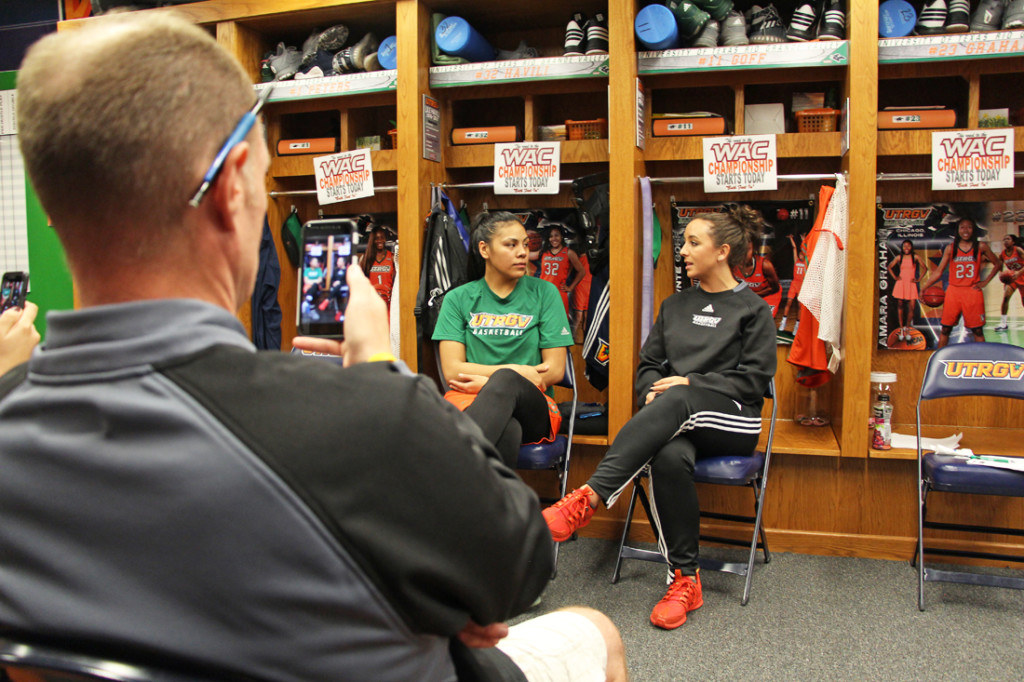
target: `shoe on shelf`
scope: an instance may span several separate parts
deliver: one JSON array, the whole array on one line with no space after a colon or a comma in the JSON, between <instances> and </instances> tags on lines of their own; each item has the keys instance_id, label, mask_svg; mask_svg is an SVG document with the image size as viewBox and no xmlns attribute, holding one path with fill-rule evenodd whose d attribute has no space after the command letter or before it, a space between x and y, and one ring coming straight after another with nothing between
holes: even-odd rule
<instances>
[{"instance_id":1,"label":"shoe on shelf","mask_svg":"<svg viewBox=\"0 0 1024 682\"><path fill-rule=\"evenodd\" d=\"M983 32L1000 30L1002 25L1003 15L1007 4L1007 0L980 0L979 4L970 20L970 32Z\"/></svg>"},{"instance_id":2,"label":"shoe on shelf","mask_svg":"<svg viewBox=\"0 0 1024 682\"><path fill-rule=\"evenodd\" d=\"M812 40L816 37L815 29L818 19L813 3L804 3L795 10L792 16L790 26L786 33L786 36L790 41L801 42Z\"/></svg>"},{"instance_id":3,"label":"shoe on shelf","mask_svg":"<svg viewBox=\"0 0 1024 682\"><path fill-rule=\"evenodd\" d=\"M970 0L949 0L945 30L946 33L961 33L969 31Z\"/></svg>"},{"instance_id":4,"label":"shoe on shelf","mask_svg":"<svg viewBox=\"0 0 1024 682\"><path fill-rule=\"evenodd\" d=\"M379 62L378 57L378 52L375 51L366 56L363 63L364 71L369 72L382 70L382 67Z\"/></svg>"},{"instance_id":5,"label":"shoe on shelf","mask_svg":"<svg viewBox=\"0 0 1024 682\"><path fill-rule=\"evenodd\" d=\"M345 74L354 73L362 70L362 66L356 62L352 54L352 47L345 47L333 56L332 67L334 74L340 75Z\"/></svg>"},{"instance_id":6,"label":"shoe on shelf","mask_svg":"<svg viewBox=\"0 0 1024 682\"><path fill-rule=\"evenodd\" d=\"M774 4L770 4L755 13L751 19L749 39L751 44L766 44L786 42L786 28Z\"/></svg>"},{"instance_id":7,"label":"shoe on shelf","mask_svg":"<svg viewBox=\"0 0 1024 682\"><path fill-rule=\"evenodd\" d=\"M326 51L333 54L344 47L349 35L349 29L344 24L338 24L328 28L323 31L315 30L303 44L302 66L309 66L317 56L318 51Z\"/></svg>"},{"instance_id":8,"label":"shoe on shelf","mask_svg":"<svg viewBox=\"0 0 1024 682\"><path fill-rule=\"evenodd\" d=\"M947 14L947 6L945 0L927 0L919 13L918 20L913 31L917 35L934 35L944 33Z\"/></svg>"},{"instance_id":9,"label":"shoe on shelf","mask_svg":"<svg viewBox=\"0 0 1024 682\"><path fill-rule=\"evenodd\" d=\"M686 621L688 613L695 610L703 605L701 580L699 569L695 576L683 575L677 568L673 573L673 579L665 595L652 610L650 620L653 625L665 629L673 629L683 625Z\"/></svg>"},{"instance_id":10,"label":"shoe on shelf","mask_svg":"<svg viewBox=\"0 0 1024 682\"><path fill-rule=\"evenodd\" d=\"M720 43L724 46L740 46L749 44L747 33L746 19L740 11L733 10L721 24L720 37Z\"/></svg>"},{"instance_id":11,"label":"shoe on shelf","mask_svg":"<svg viewBox=\"0 0 1024 682\"><path fill-rule=\"evenodd\" d=\"M846 20L843 0L832 0L826 4L826 8L821 18L818 34L818 40L843 40L846 36Z\"/></svg>"},{"instance_id":12,"label":"shoe on shelf","mask_svg":"<svg viewBox=\"0 0 1024 682\"><path fill-rule=\"evenodd\" d=\"M585 486L582 488L576 489L548 508L543 510L542 514L551 532L553 539L557 542L567 541L575 532L589 523L595 511L590 505L589 500L590 488Z\"/></svg>"},{"instance_id":13,"label":"shoe on shelf","mask_svg":"<svg viewBox=\"0 0 1024 682\"><path fill-rule=\"evenodd\" d=\"M576 12L572 16L567 25L564 46L564 56L580 56L584 54L586 33L585 35L585 26L587 22L586 16L580 12Z\"/></svg>"},{"instance_id":14,"label":"shoe on shelf","mask_svg":"<svg viewBox=\"0 0 1024 682\"><path fill-rule=\"evenodd\" d=\"M1002 29L1015 29L1024 28L1024 0L1010 0L1004 12L1002 23Z\"/></svg>"},{"instance_id":15,"label":"shoe on shelf","mask_svg":"<svg viewBox=\"0 0 1024 682\"><path fill-rule=\"evenodd\" d=\"M298 71L301 65L302 55L296 47L292 46L287 46L282 42L277 45L276 52L267 59L267 64L272 75L274 81L286 80L292 78Z\"/></svg>"},{"instance_id":16,"label":"shoe on shelf","mask_svg":"<svg viewBox=\"0 0 1024 682\"><path fill-rule=\"evenodd\" d=\"M677 3L672 2L668 5L675 16L680 36L685 43L693 40L710 20L710 15L699 7L688 0L683 0Z\"/></svg>"},{"instance_id":17,"label":"shoe on shelf","mask_svg":"<svg viewBox=\"0 0 1024 682\"><path fill-rule=\"evenodd\" d=\"M694 4L709 14L712 19L718 22L722 22L725 18L733 9L733 4L732 0L693 0Z\"/></svg>"},{"instance_id":18,"label":"shoe on shelf","mask_svg":"<svg viewBox=\"0 0 1024 682\"><path fill-rule=\"evenodd\" d=\"M379 46L379 42L374 33L370 32L363 36L358 42L351 46L351 57L355 64L357 71L365 71L364 63L368 55L376 52Z\"/></svg>"},{"instance_id":19,"label":"shoe on shelf","mask_svg":"<svg viewBox=\"0 0 1024 682\"><path fill-rule=\"evenodd\" d=\"M539 55L538 49L528 46L525 40L521 40L516 49L511 51L498 49L496 52L496 59L500 61L505 60L516 60L537 58Z\"/></svg>"},{"instance_id":20,"label":"shoe on shelf","mask_svg":"<svg viewBox=\"0 0 1024 682\"><path fill-rule=\"evenodd\" d=\"M702 30L690 45L690 47L699 48L713 48L718 46L719 32L720 32L719 23L713 19L707 22Z\"/></svg>"},{"instance_id":21,"label":"shoe on shelf","mask_svg":"<svg viewBox=\"0 0 1024 682\"><path fill-rule=\"evenodd\" d=\"M607 20L605 14L599 12L586 22L585 31L586 40L584 53L589 55L594 54L608 54L608 33Z\"/></svg>"}]
</instances>

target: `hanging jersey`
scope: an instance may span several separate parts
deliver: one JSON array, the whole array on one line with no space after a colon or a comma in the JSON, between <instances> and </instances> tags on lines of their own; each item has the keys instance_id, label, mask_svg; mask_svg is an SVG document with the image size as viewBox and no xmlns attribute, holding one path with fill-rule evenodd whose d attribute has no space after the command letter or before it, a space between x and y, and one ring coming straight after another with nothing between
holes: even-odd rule
<instances>
[{"instance_id":1,"label":"hanging jersey","mask_svg":"<svg viewBox=\"0 0 1024 682\"><path fill-rule=\"evenodd\" d=\"M966 252L961 250L958 244L953 244L953 257L949 269L949 286L964 287L971 287L980 280L981 258L980 248L976 246Z\"/></svg>"},{"instance_id":2,"label":"hanging jersey","mask_svg":"<svg viewBox=\"0 0 1024 682\"><path fill-rule=\"evenodd\" d=\"M370 268L370 281L372 285L377 292L385 301L390 302L394 281L394 275L395 271L394 262L394 256L391 251L385 250L385 258L381 261L374 260Z\"/></svg>"}]
</instances>

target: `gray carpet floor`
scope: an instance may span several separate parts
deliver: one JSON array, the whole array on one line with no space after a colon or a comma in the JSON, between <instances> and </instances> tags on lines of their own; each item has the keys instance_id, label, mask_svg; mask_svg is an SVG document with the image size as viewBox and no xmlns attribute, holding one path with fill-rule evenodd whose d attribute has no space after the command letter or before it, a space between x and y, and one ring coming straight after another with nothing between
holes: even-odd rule
<instances>
[{"instance_id":1,"label":"gray carpet floor","mask_svg":"<svg viewBox=\"0 0 1024 682\"><path fill-rule=\"evenodd\" d=\"M561 546L557 578L550 583L539 604L525 618L577 603L598 608L610 616L622 632L632 682L753 679L796 680L1024 680L1024 591L943 583L925 583L926 612L919 612L916 602L916 569L904 562L773 553L770 564L757 563L750 601L741 607L743 577L708 571L702 572L704 606L690 614L685 625L670 632L649 625L649 612L665 592L665 566L637 560L624 562L620 582L611 585L617 542L585 538ZM734 560L742 556L734 549L702 549L703 555Z\"/></svg>"}]
</instances>

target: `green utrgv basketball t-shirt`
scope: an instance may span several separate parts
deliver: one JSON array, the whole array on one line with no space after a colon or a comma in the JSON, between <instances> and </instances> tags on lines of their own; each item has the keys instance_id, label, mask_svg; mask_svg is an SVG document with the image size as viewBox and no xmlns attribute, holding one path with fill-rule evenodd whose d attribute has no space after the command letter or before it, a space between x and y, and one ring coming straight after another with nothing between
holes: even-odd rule
<instances>
[{"instance_id":1,"label":"green utrgv basketball t-shirt","mask_svg":"<svg viewBox=\"0 0 1024 682\"><path fill-rule=\"evenodd\" d=\"M537 365L542 361L541 349L570 346L573 341L559 291L552 283L532 277L521 277L510 295L505 298L498 298L482 279L462 285L448 293L445 297L433 335L435 341L450 340L462 343L466 348L467 362L488 365L512 364Z\"/></svg>"}]
</instances>

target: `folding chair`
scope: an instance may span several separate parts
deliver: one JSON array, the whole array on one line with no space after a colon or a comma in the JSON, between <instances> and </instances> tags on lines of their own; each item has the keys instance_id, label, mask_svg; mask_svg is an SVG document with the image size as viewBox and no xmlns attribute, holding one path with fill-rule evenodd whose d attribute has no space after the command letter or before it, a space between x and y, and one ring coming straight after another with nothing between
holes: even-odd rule
<instances>
[{"instance_id":1,"label":"folding chair","mask_svg":"<svg viewBox=\"0 0 1024 682\"><path fill-rule=\"evenodd\" d=\"M749 556L746 562L725 562L702 557L698 560L702 569L726 572L746 577L741 604L746 605L749 599L754 564L758 548L763 551L765 564L769 563L771 558L762 524L763 501L771 455L777 409L774 398L775 386L773 378L764 396L771 400L771 416L769 422L767 442L764 450L756 449L748 456L736 455L699 458L695 464L694 479L699 483L734 486L746 486L752 488L754 500L754 516L745 516L701 510L702 517L752 526L751 540L747 541L701 534L700 540L735 546L749 547ZM642 479L648 475L646 470L633 479L633 487L612 579L613 584L619 581L622 559L636 559L664 563L668 563L663 553L627 545L628 537L636 502L639 497L648 519L653 518L647 494L642 485ZM656 527L652 522L651 526L657 536Z\"/></svg>"},{"instance_id":2,"label":"folding chair","mask_svg":"<svg viewBox=\"0 0 1024 682\"><path fill-rule=\"evenodd\" d=\"M556 473L559 483L559 493L557 498L541 498L543 503L554 502L565 496L568 478L571 450L578 399L571 348L567 347L565 371L562 380L556 385L571 389L572 395L567 434L558 434L553 442L545 443L525 444L520 447L516 468L523 470L552 470ZM442 383L446 384L440 359L439 344L435 342L434 346L438 371L441 376ZM552 577L557 574L557 563L559 543L555 543L554 556L555 566Z\"/></svg>"},{"instance_id":3,"label":"folding chair","mask_svg":"<svg viewBox=\"0 0 1024 682\"><path fill-rule=\"evenodd\" d=\"M110 682L203 682L226 681L243 682L252 679L220 671L201 671L195 665L180 663L172 669L161 664L137 663L97 656L70 650L63 645L46 644L0 636L0 680L15 682L89 682L99 680Z\"/></svg>"},{"instance_id":4,"label":"folding chair","mask_svg":"<svg viewBox=\"0 0 1024 682\"><path fill-rule=\"evenodd\" d=\"M918 564L918 607L924 611L924 581L951 582L1019 589L1024 589L1024 579L966 571L955 571L926 568L923 554L942 555L1019 562L1024 562L1024 555L927 547L924 543L924 528L1010 535L1024 537L1024 529L927 521L927 498L930 491L953 493L1024 497L1024 472L973 463L963 456L945 455L933 453L923 454L921 428L921 408L924 401L945 398L960 398L970 396L991 396L1024 400L1024 348L1000 343L972 343L951 345L934 352L928 361L921 387L916 411L919 506L918 541L911 564Z\"/></svg>"}]
</instances>

